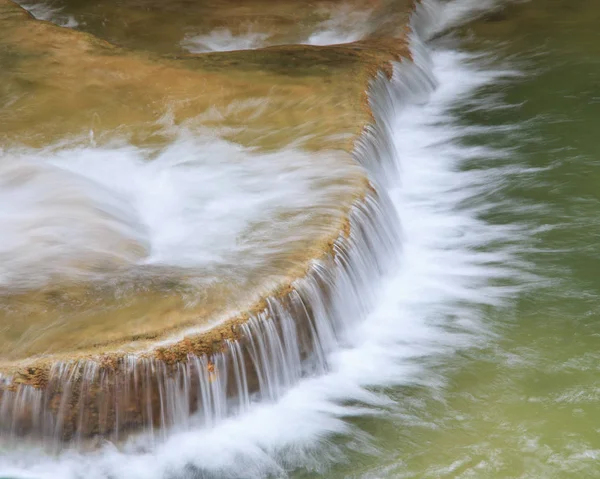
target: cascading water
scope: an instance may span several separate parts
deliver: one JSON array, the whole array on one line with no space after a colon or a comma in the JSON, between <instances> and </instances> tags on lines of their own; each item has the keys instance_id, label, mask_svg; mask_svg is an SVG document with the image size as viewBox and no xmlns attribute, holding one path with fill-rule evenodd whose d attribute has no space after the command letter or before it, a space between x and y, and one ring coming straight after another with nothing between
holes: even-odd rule
<instances>
[{"instance_id":1,"label":"cascading water","mask_svg":"<svg viewBox=\"0 0 600 479\"><path fill-rule=\"evenodd\" d=\"M288 468L311 465L312 451L324 435L349 433L349 426L342 418L366 412L359 404L384 406L387 400L365 387L419 382L413 359L460 346L478 324L472 305L500 305L511 288L494 283L510 276L515 253L507 239L514 231L508 227L493 226L477 218L480 210L461 206L482 191L488 178L460 169L460 163L474 156L498 157L503 152L466 149L451 142L456 134L448 110L459 97L509 72L479 71L466 54L442 50L429 55L424 39L447 25L443 7L428 1L413 14L412 59L396 66L391 82L381 76L372 84L371 103L376 120L357 147L356 158L374 178L374 190L356 202L350 215L349 234L339 237L331 255L313 263L306 275L281 297L269 299L266 307L241 326L237 340L226 342L223 351L208 356L192 357L172 367L160 360L127 356L125 374L117 378L109 369L102 370L93 363L67 364L53 372L63 402L51 417L46 416L49 398L29 386L3 395L0 410L3 428L10 419L29 413L31 428L52 440L64 434L63 408L85 397L85 391L99 384L102 394L91 398L99 407L79 401L77 419L70 424L76 437L89 411L108 417L101 406L114 408L108 431L115 435L128 424L128 402L135 397L147 397L148 409L133 420L148 431L118 449L108 445L92 453L67 452L57 458L43 455L36 464L26 462L31 450L13 450L0 459L0 473L16 476L61 477L160 477L198 472L209 477L258 477L284 474ZM455 332L441 336L446 320L451 322ZM157 441L153 434L156 425L162 426L163 440ZM27 400L36 405L27 411L19 409ZM493 252L482 249L495 242Z\"/></svg>"},{"instance_id":2,"label":"cascading water","mask_svg":"<svg viewBox=\"0 0 600 479\"><path fill-rule=\"evenodd\" d=\"M16 210L1 217L9 238L16 239L5 247L1 279L8 285L33 286L27 281L47 279L34 271L37 263L44 264L49 279L59 276L80 280L103 275L86 263L70 265L74 251L85 250L84 258L99 256L105 267L121 242L145 244L143 257L124 258L125 265L115 271L133 279L157 267L161 277L167 267L184 273L182 281L192 282L186 293L203 290L234 275L252 278L257 270L264 273L272 262L299 242L298 235L310 219L311 213L340 218L347 213L330 204L356 190L348 172L362 172L356 165L338 164L334 156L285 152L284 162L278 154L252 157L240 149L238 159L233 145L216 141L209 145L189 141L184 155L180 138L172 149L148 163L136 149L99 151L95 154L76 149L40 164L30 154L26 173L22 173L23 159L9 155L7 164L17 163L20 175L3 175L11 188L4 189ZM260 396L273 398L300 378L306 356L318 348L322 353L352 315L342 310L336 297L339 282L355 289L357 299L366 276L356 277L351 268L358 260L384 270L374 251L388 251L394 242L392 230L384 225L385 211L373 192L368 192L354 207L348 218L350 237L341 237L329 257L323 257L291 291L271 300L248 323L226 325L234 342L222 335L209 358L183 357L185 364L174 364L160 348L155 354L127 355L115 361L105 358L58 361L33 386L7 376L0 398L0 428L9 442L27 435L57 446L64 439L79 441L97 435L119 439L122 432L186 426L190 413L201 408L208 425L246 405L247 401L237 404L237 398L248 398L258 387ZM72 330L57 327L43 335L48 353L61 336ZM42 340L34 336L4 352L15 355L15 350L27 352ZM47 192L63 179L65 184L60 196L49 198ZM102 249L108 235L117 237L108 251ZM263 171L270 171L271 185L267 191L262 185L270 177ZM75 195L75 214L66 208ZM53 173L53 184L46 183L47 170ZM21 237L31 238L31 244L18 244ZM278 226L271 226L272 218L283 217ZM28 253L14 256L16 246ZM179 337L187 338L193 331L188 328ZM247 254L258 246L263 253ZM250 285L239 283L238 289L248 289ZM173 337L164 346L181 340ZM228 157L225 164L214 158ZM48 343L49 333L57 337ZM366 257L357 259L355 251Z\"/></svg>"}]
</instances>

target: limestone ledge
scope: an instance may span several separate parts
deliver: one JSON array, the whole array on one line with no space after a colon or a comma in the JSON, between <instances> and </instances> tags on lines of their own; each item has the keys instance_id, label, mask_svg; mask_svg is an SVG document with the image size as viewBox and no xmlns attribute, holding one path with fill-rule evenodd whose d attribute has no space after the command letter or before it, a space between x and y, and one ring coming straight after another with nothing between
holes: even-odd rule
<instances>
[{"instance_id":1,"label":"limestone ledge","mask_svg":"<svg viewBox=\"0 0 600 479\"><path fill-rule=\"evenodd\" d=\"M374 120L368 101L369 83L381 71L391 76L391 62L409 56L405 31L401 37L373 37L349 44L323 47L294 45L275 46L257 50L191 55L162 55L142 53L113 45L87 33L61 28L47 22L37 21L9 0L0 0L0 60L9 67L0 71L0 81L6 86L0 94L10 105L0 120L1 139L4 143L37 146L82 134L89 127L91 115L102 120L93 124L98 138L104 133L124 130L133 142L145 143L162 134L156 124L169 112L175 125L201 118L211 109L222 109L250 98L263 98L268 105L261 113L240 111L234 118L206 119L202 125L221 131L226 138L245 145L267 149L281 148L303 137L302 147L309 150L340 149L352 155L356 143ZM353 197L348 199L347 214L329 237L318 239L295 269L288 274L289 279L243 311L222 319L203 331L187 334L190 323L152 335L128 338L128 342L135 342L139 357L152 357L169 365L187 361L190 355L201 356L223 351L225 341L240 339L240 326L267 307L268 298L283 298L292 292L294 281L305 275L313 261L335 255L334 243L341 237L348 238L351 233L349 215L352 208L370 195L378 195L365 175ZM23 384L44 389L54 364L61 362L94 361L107 370L118 370L129 353L119 344L99 344L93 350L65 355L40 356L26 361L0 363L0 372L7 390L16 390ZM265 132L278 132L264 138Z\"/></svg>"}]
</instances>

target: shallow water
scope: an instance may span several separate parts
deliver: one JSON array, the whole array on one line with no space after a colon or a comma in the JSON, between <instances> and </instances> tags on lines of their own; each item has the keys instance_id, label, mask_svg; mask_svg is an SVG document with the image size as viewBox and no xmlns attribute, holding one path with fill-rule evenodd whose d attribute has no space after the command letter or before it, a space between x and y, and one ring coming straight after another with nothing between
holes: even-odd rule
<instances>
[{"instance_id":1,"label":"shallow water","mask_svg":"<svg viewBox=\"0 0 600 479\"><path fill-rule=\"evenodd\" d=\"M600 10L592 1L532 0L470 24L451 39L442 38L433 43L431 57L415 57L422 70L398 72L400 78L411 78L410 99L393 119L401 182L387 188L403 228L400 268L376 291L377 306L364 323L349 331L343 347L332 355L330 374L303 381L275 403L258 405L247 414L210 429L176 434L164 444L148 450L123 452L107 447L99 453L29 460L29 451L0 458L0 469L15 477L261 477L267 475L301 477L563 478L600 477L596 466L600 452L598 344L600 336L598 309L600 251L596 245L600 199L594 178L599 164L593 125L598 121L597 88L600 66L595 58L600 40L596 27ZM435 78L437 89L430 93L422 86Z\"/></svg>"},{"instance_id":2,"label":"shallow water","mask_svg":"<svg viewBox=\"0 0 600 479\"><path fill-rule=\"evenodd\" d=\"M87 144L56 145L39 151L28 149L7 149L0 161L0 200L5 206L0 214L3 242L0 248L0 322L0 354L4 360L20 359L39 352L53 353L88 347L101 339L109 341L162 330L190 319L233 310L285 279L319 239L335 233L363 172L335 151L312 155L291 149L272 154L258 155L238 146L194 132L180 132L166 148L144 149L125 144L94 148Z\"/></svg>"}]
</instances>

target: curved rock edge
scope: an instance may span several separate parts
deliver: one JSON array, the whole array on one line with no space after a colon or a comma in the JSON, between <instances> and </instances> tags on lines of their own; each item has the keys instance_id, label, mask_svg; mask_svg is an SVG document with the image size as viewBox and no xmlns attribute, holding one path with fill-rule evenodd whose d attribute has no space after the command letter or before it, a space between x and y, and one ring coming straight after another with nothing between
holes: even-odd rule
<instances>
[{"instance_id":1,"label":"curved rock edge","mask_svg":"<svg viewBox=\"0 0 600 479\"><path fill-rule=\"evenodd\" d=\"M289 379L270 378L267 369L277 368L252 357L252 352L261 354L260 338L265 339L267 332L279 336L279 346L286 344L285 329L293 322L298 340L296 365L289 365L284 359L280 374L287 367L301 376L306 374L303 365L311 355L323 357L339 340L348 319L340 317L336 303L337 286L343 281L356 301L354 320L358 321L367 314L369 303L363 295L369 290L368 285L378 281L393 262L398 235L388 220L393 213L384 192L379 191L378 184L386 182L395 165L389 124L372 106L377 99L372 92L385 95L392 70L390 62L385 62L371 78L369 87L365 89L365 106L371 119L354 143L353 156L375 180L367 180L350 209L338 235L328 241L320 257L312 260L303 275L261 299L244 313L226 320L207 331L159 346L150 351L136 355L116 353L68 360L40 359L0 376L0 435L41 438L47 441L83 440L95 436L109 436L118 439L129 431L163 429L186 422L190 414L207 406L202 392L192 394L182 402L176 391L193 389L184 385L186 378L198 377L198 384L205 382L208 393L229 396L230 388L222 383L236 384L238 397L256 392L273 399L294 382ZM323 313L330 322L332 342L319 337L318 315ZM263 346L264 359L274 361L273 350ZM134 391L146 398L146 408L140 408ZM326 368L326 362L316 360L311 368ZM241 370L247 367L251 369L243 381Z\"/></svg>"}]
</instances>

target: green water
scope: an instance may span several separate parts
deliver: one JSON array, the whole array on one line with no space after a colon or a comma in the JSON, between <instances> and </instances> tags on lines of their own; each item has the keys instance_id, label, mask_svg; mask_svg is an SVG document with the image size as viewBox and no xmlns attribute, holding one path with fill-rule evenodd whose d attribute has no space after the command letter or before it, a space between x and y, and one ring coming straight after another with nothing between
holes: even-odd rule
<instances>
[{"instance_id":1,"label":"green water","mask_svg":"<svg viewBox=\"0 0 600 479\"><path fill-rule=\"evenodd\" d=\"M469 125L520 125L516 131L465 137L465 143L513 148L506 165L530 168L527 173L507 176L505 184L491 195L497 200L505 199L521 208L499 208L488 215L488 221L522 225L531 233L532 243L523 246L523 258L531 263L533 272L543 281L541 285L520 294L509 312L489 312L485 320L495 335L485 348L466 351L444 359L444 364L431 370L446 382L439 392L426 388L401 388L391 392L398 409L382 418L357 421L360 426L374 437L374 455L346 451L348 461L323 475L329 477L458 478L600 478L600 3L596 0L535 0L513 6L464 28L460 33L463 49L494 52L494 63L517 66L525 75L510 82L489 86L475 94L475 100L501 96L504 103L521 106L508 109L457 110L460 122Z\"/></svg>"}]
</instances>

